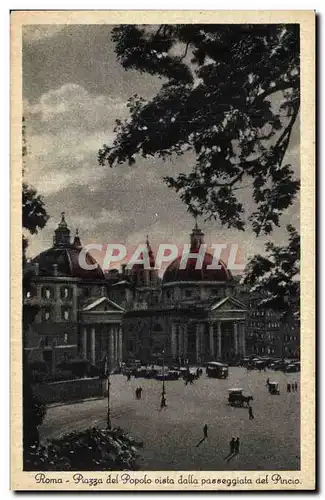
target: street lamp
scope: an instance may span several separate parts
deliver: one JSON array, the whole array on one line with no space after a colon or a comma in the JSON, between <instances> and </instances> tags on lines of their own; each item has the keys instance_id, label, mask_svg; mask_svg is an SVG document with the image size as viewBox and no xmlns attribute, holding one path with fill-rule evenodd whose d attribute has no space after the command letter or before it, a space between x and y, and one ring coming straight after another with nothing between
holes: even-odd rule
<instances>
[{"instance_id":1,"label":"street lamp","mask_svg":"<svg viewBox=\"0 0 325 500\"><path fill-rule=\"evenodd\" d=\"M282 317L284 320L283 336L282 341L282 359L284 359L285 355L285 351L286 335L288 334L289 328L288 322L289 320L289 295L286 293L283 298L284 308L284 313Z\"/></svg>"},{"instance_id":2,"label":"street lamp","mask_svg":"<svg viewBox=\"0 0 325 500\"><path fill-rule=\"evenodd\" d=\"M166 393L165 388L165 365L164 354L164 350L162 351L163 357L163 374L162 391L162 396L165 396Z\"/></svg>"},{"instance_id":3,"label":"street lamp","mask_svg":"<svg viewBox=\"0 0 325 500\"><path fill-rule=\"evenodd\" d=\"M110 409L110 371L109 367L108 356L106 356L105 363L105 373L107 380L107 429L110 430L111 430L111 426Z\"/></svg>"}]
</instances>

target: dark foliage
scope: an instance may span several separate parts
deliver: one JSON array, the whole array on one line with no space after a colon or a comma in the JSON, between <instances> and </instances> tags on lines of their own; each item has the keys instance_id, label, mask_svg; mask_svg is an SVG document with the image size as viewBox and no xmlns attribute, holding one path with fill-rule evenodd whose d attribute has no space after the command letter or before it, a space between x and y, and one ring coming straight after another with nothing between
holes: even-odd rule
<instances>
[{"instance_id":1,"label":"dark foliage","mask_svg":"<svg viewBox=\"0 0 325 500\"><path fill-rule=\"evenodd\" d=\"M24 464L30 446L37 446L39 439L38 428L41 424L45 416L46 408L34 395L32 389L32 375L28 363L26 351L26 333L30 324L33 322L38 310L38 306L30 304L23 304L23 382L23 438ZM36 190L23 182L22 189L22 227L31 234L35 234L46 225L48 218L42 198L38 195ZM23 276L22 288L24 298L27 291L34 292L33 277L33 271L25 269L26 259L25 253L28 245L28 239L23 234L22 245L22 254ZM26 140L26 127L24 118L23 117L22 130L22 148L23 168L24 166L24 160L28 152Z\"/></svg>"},{"instance_id":2,"label":"dark foliage","mask_svg":"<svg viewBox=\"0 0 325 500\"><path fill-rule=\"evenodd\" d=\"M23 182L22 187L22 227L31 234L37 234L39 230L44 228L47 222L49 217L46 211L43 199L38 193L36 189L30 186L25 182ZM23 170L23 175L25 170L25 159L28 153L28 148L26 138L26 124L24 116L22 122L22 148ZM22 247L23 253L23 260L25 263L25 254L28 244L27 238L23 235Z\"/></svg>"},{"instance_id":3,"label":"dark foliage","mask_svg":"<svg viewBox=\"0 0 325 500\"><path fill-rule=\"evenodd\" d=\"M23 370L23 439L24 461L25 462L27 450L32 446L37 446L39 442L39 437L38 428L42 423L46 413L46 408L44 404L33 395L32 387L31 372L28 365L28 360L24 351Z\"/></svg>"},{"instance_id":4,"label":"dark foliage","mask_svg":"<svg viewBox=\"0 0 325 500\"><path fill-rule=\"evenodd\" d=\"M161 90L148 102L136 95L129 99L130 119L116 122L116 138L111 148L106 145L99 151L99 163L111 166L127 162L131 165L135 163L136 155L166 157L173 154L180 155L189 150L195 154L196 160L190 173L164 178L167 185L177 191L192 214L221 220L222 224L242 230L246 227L244 209L237 196L237 190L244 182L252 185L252 193L257 209L248 218L256 234L269 233L279 224L280 216L292 203L300 186L289 164L284 166L283 161L290 139L293 126L298 116L300 101L299 25L247 25L161 25L154 30L152 26L121 25L113 30L117 56L125 69L134 69L162 78ZM274 95L282 97L281 106L275 109L271 102Z\"/></svg>"},{"instance_id":5,"label":"dark foliage","mask_svg":"<svg viewBox=\"0 0 325 500\"><path fill-rule=\"evenodd\" d=\"M259 306L265 307L282 312L284 317L289 313L295 315L296 319L299 319L300 302L300 281L299 277L300 269L300 237L295 228L289 225L287 228L289 235L289 242L288 246L276 246L272 243L267 243L266 248L266 256L255 255L248 263L244 282L252 287L252 291L257 291L264 295Z\"/></svg>"},{"instance_id":6,"label":"dark foliage","mask_svg":"<svg viewBox=\"0 0 325 500\"><path fill-rule=\"evenodd\" d=\"M77 377L82 377L86 376L93 377L100 375L100 370L94 366L87 360L76 359L69 361L63 362L58 365L58 369L62 371L69 372L73 373Z\"/></svg>"},{"instance_id":7,"label":"dark foliage","mask_svg":"<svg viewBox=\"0 0 325 500\"><path fill-rule=\"evenodd\" d=\"M59 439L52 440L45 445L30 447L26 459L23 470L36 471L97 471L120 470L135 470L137 466L136 462L139 455L139 450L143 445L123 433L122 429L104 430L96 428L92 428L81 432L76 432L66 435Z\"/></svg>"}]
</instances>

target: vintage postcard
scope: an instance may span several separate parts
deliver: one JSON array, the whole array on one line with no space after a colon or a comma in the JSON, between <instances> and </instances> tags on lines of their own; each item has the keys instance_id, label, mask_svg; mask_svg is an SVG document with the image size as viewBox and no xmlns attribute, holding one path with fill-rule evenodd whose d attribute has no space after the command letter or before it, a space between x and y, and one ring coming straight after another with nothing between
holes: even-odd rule
<instances>
[{"instance_id":1,"label":"vintage postcard","mask_svg":"<svg viewBox=\"0 0 325 500\"><path fill-rule=\"evenodd\" d=\"M11 150L12 172L11 281L12 285L11 334L11 488L15 490L171 490L194 491L281 490L315 490L315 13L311 11L129 11L15 11L11 13Z\"/></svg>"}]
</instances>

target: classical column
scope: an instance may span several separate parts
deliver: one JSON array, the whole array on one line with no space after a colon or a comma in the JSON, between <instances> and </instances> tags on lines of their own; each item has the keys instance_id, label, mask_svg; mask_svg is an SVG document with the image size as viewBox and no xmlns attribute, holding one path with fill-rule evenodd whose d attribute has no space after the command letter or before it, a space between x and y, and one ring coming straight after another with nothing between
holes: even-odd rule
<instances>
[{"instance_id":1,"label":"classical column","mask_svg":"<svg viewBox=\"0 0 325 500\"><path fill-rule=\"evenodd\" d=\"M206 329L206 325L205 323L201 323L200 328L200 362L205 361L206 351L206 335L205 337Z\"/></svg>"},{"instance_id":2,"label":"classical column","mask_svg":"<svg viewBox=\"0 0 325 500\"><path fill-rule=\"evenodd\" d=\"M214 337L214 323L211 322L209 325L209 332L210 350L210 355L211 359L214 359L215 355Z\"/></svg>"},{"instance_id":3,"label":"classical column","mask_svg":"<svg viewBox=\"0 0 325 500\"><path fill-rule=\"evenodd\" d=\"M221 323L219 320L217 323L217 357L218 359L222 359L222 345L221 328Z\"/></svg>"},{"instance_id":4,"label":"classical column","mask_svg":"<svg viewBox=\"0 0 325 500\"><path fill-rule=\"evenodd\" d=\"M175 323L172 323L171 332L171 352L173 361L175 358L176 360L177 354L177 341L176 337L177 333L176 329L177 327Z\"/></svg>"},{"instance_id":5,"label":"classical column","mask_svg":"<svg viewBox=\"0 0 325 500\"><path fill-rule=\"evenodd\" d=\"M118 362L119 344L118 326L116 324L114 328L115 344L115 362Z\"/></svg>"},{"instance_id":6,"label":"classical column","mask_svg":"<svg viewBox=\"0 0 325 500\"><path fill-rule=\"evenodd\" d=\"M120 325L118 330L119 334L119 361L122 362L123 356L123 333L122 328Z\"/></svg>"},{"instance_id":7,"label":"classical column","mask_svg":"<svg viewBox=\"0 0 325 500\"><path fill-rule=\"evenodd\" d=\"M199 363L200 361L200 357L201 351L200 352L201 345L201 341L200 343L201 337L201 327L200 323L197 323L196 328L196 362Z\"/></svg>"},{"instance_id":8,"label":"classical column","mask_svg":"<svg viewBox=\"0 0 325 500\"><path fill-rule=\"evenodd\" d=\"M110 325L109 328L109 351L108 355L110 363L110 368L112 369L114 365L114 330L112 325Z\"/></svg>"},{"instance_id":9,"label":"classical column","mask_svg":"<svg viewBox=\"0 0 325 500\"><path fill-rule=\"evenodd\" d=\"M238 326L236 322L233 323L234 333L234 346L235 354L237 357L238 353Z\"/></svg>"},{"instance_id":10,"label":"classical column","mask_svg":"<svg viewBox=\"0 0 325 500\"><path fill-rule=\"evenodd\" d=\"M51 344L52 350L52 360L51 367L52 375L54 376L56 372L56 339L53 339Z\"/></svg>"},{"instance_id":11,"label":"classical column","mask_svg":"<svg viewBox=\"0 0 325 500\"><path fill-rule=\"evenodd\" d=\"M91 329L91 362L94 366L96 362L96 344L95 346L96 340L95 333L95 329L93 326Z\"/></svg>"},{"instance_id":12,"label":"classical column","mask_svg":"<svg viewBox=\"0 0 325 500\"><path fill-rule=\"evenodd\" d=\"M185 360L187 357L187 353L188 335L188 329L187 324L184 324L183 327L182 345L182 351L183 351L182 355Z\"/></svg>"},{"instance_id":13,"label":"classical column","mask_svg":"<svg viewBox=\"0 0 325 500\"><path fill-rule=\"evenodd\" d=\"M246 347L245 328L245 323L243 322L239 324L240 328L239 330L240 346L240 353L244 358L246 355Z\"/></svg>"},{"instance_id":14,"label":"classical column","mask_svg":"<svg viewBox=\"0 0 325 500\"><path fill-rule=\"evenodd\" d=\"M85 326L83 327L82 338L82 355L83 359L87 360L87 327Z\"/></svg>"},{"instance_id":15,"label":"classical column","mask_svg":"<svg viewBox=\"0 0 325 500\"><path fill-rule=\"evenodd\" d=\"M113 356L114 360L114 364L116 363L117 359L117 348L118 350L117 341L117 332L116 325L113 325L113 331L114 345Z\"/></svg>"}]
</instances>

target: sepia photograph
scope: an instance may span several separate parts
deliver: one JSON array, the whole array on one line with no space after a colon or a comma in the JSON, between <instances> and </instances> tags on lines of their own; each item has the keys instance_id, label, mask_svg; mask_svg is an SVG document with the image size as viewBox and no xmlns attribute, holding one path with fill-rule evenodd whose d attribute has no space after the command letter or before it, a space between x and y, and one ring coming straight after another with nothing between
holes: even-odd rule
<instances>
[{"instance_id":1,"label":"sepia photograph","mask_svg":"<svg viewBox=\"0 0 325 500\"><path fill-rule=\"evenodd\" d=\"M302 17L277 22L246 16L227 22L207 17L182 21L180 12L174 24L142 21L134 12L129 22L106 22L59 17L47 23L29 13L19 19L21 60L21 102L13 119L18 139L17 210L17 257L20 331L15 333L21 365L18 376L21 398L21 446L18 458L35 487L101 488L158 489L161 485L175 489L286 489L303 489L302 467L304 392L309 390L309 405L313 405L313 379L304 385L300 366L311 365L308 373L314 374L314 361L303 348L301 289L305 284L301 267L301 245L309 238L311 252L314 245L313 218L308 237L302 225L302 177L307 175L311 197L305 212L309 218L315 194L313 153L302 160L302 111ZM310 430L311 467L307 483L313 484L314 415L312 406L303 432ZM310 348L314 345L313 281L311 277L308 339ZM314 19L311 12L305 11L312 34Z\"/></svg>"}]
</instances>

